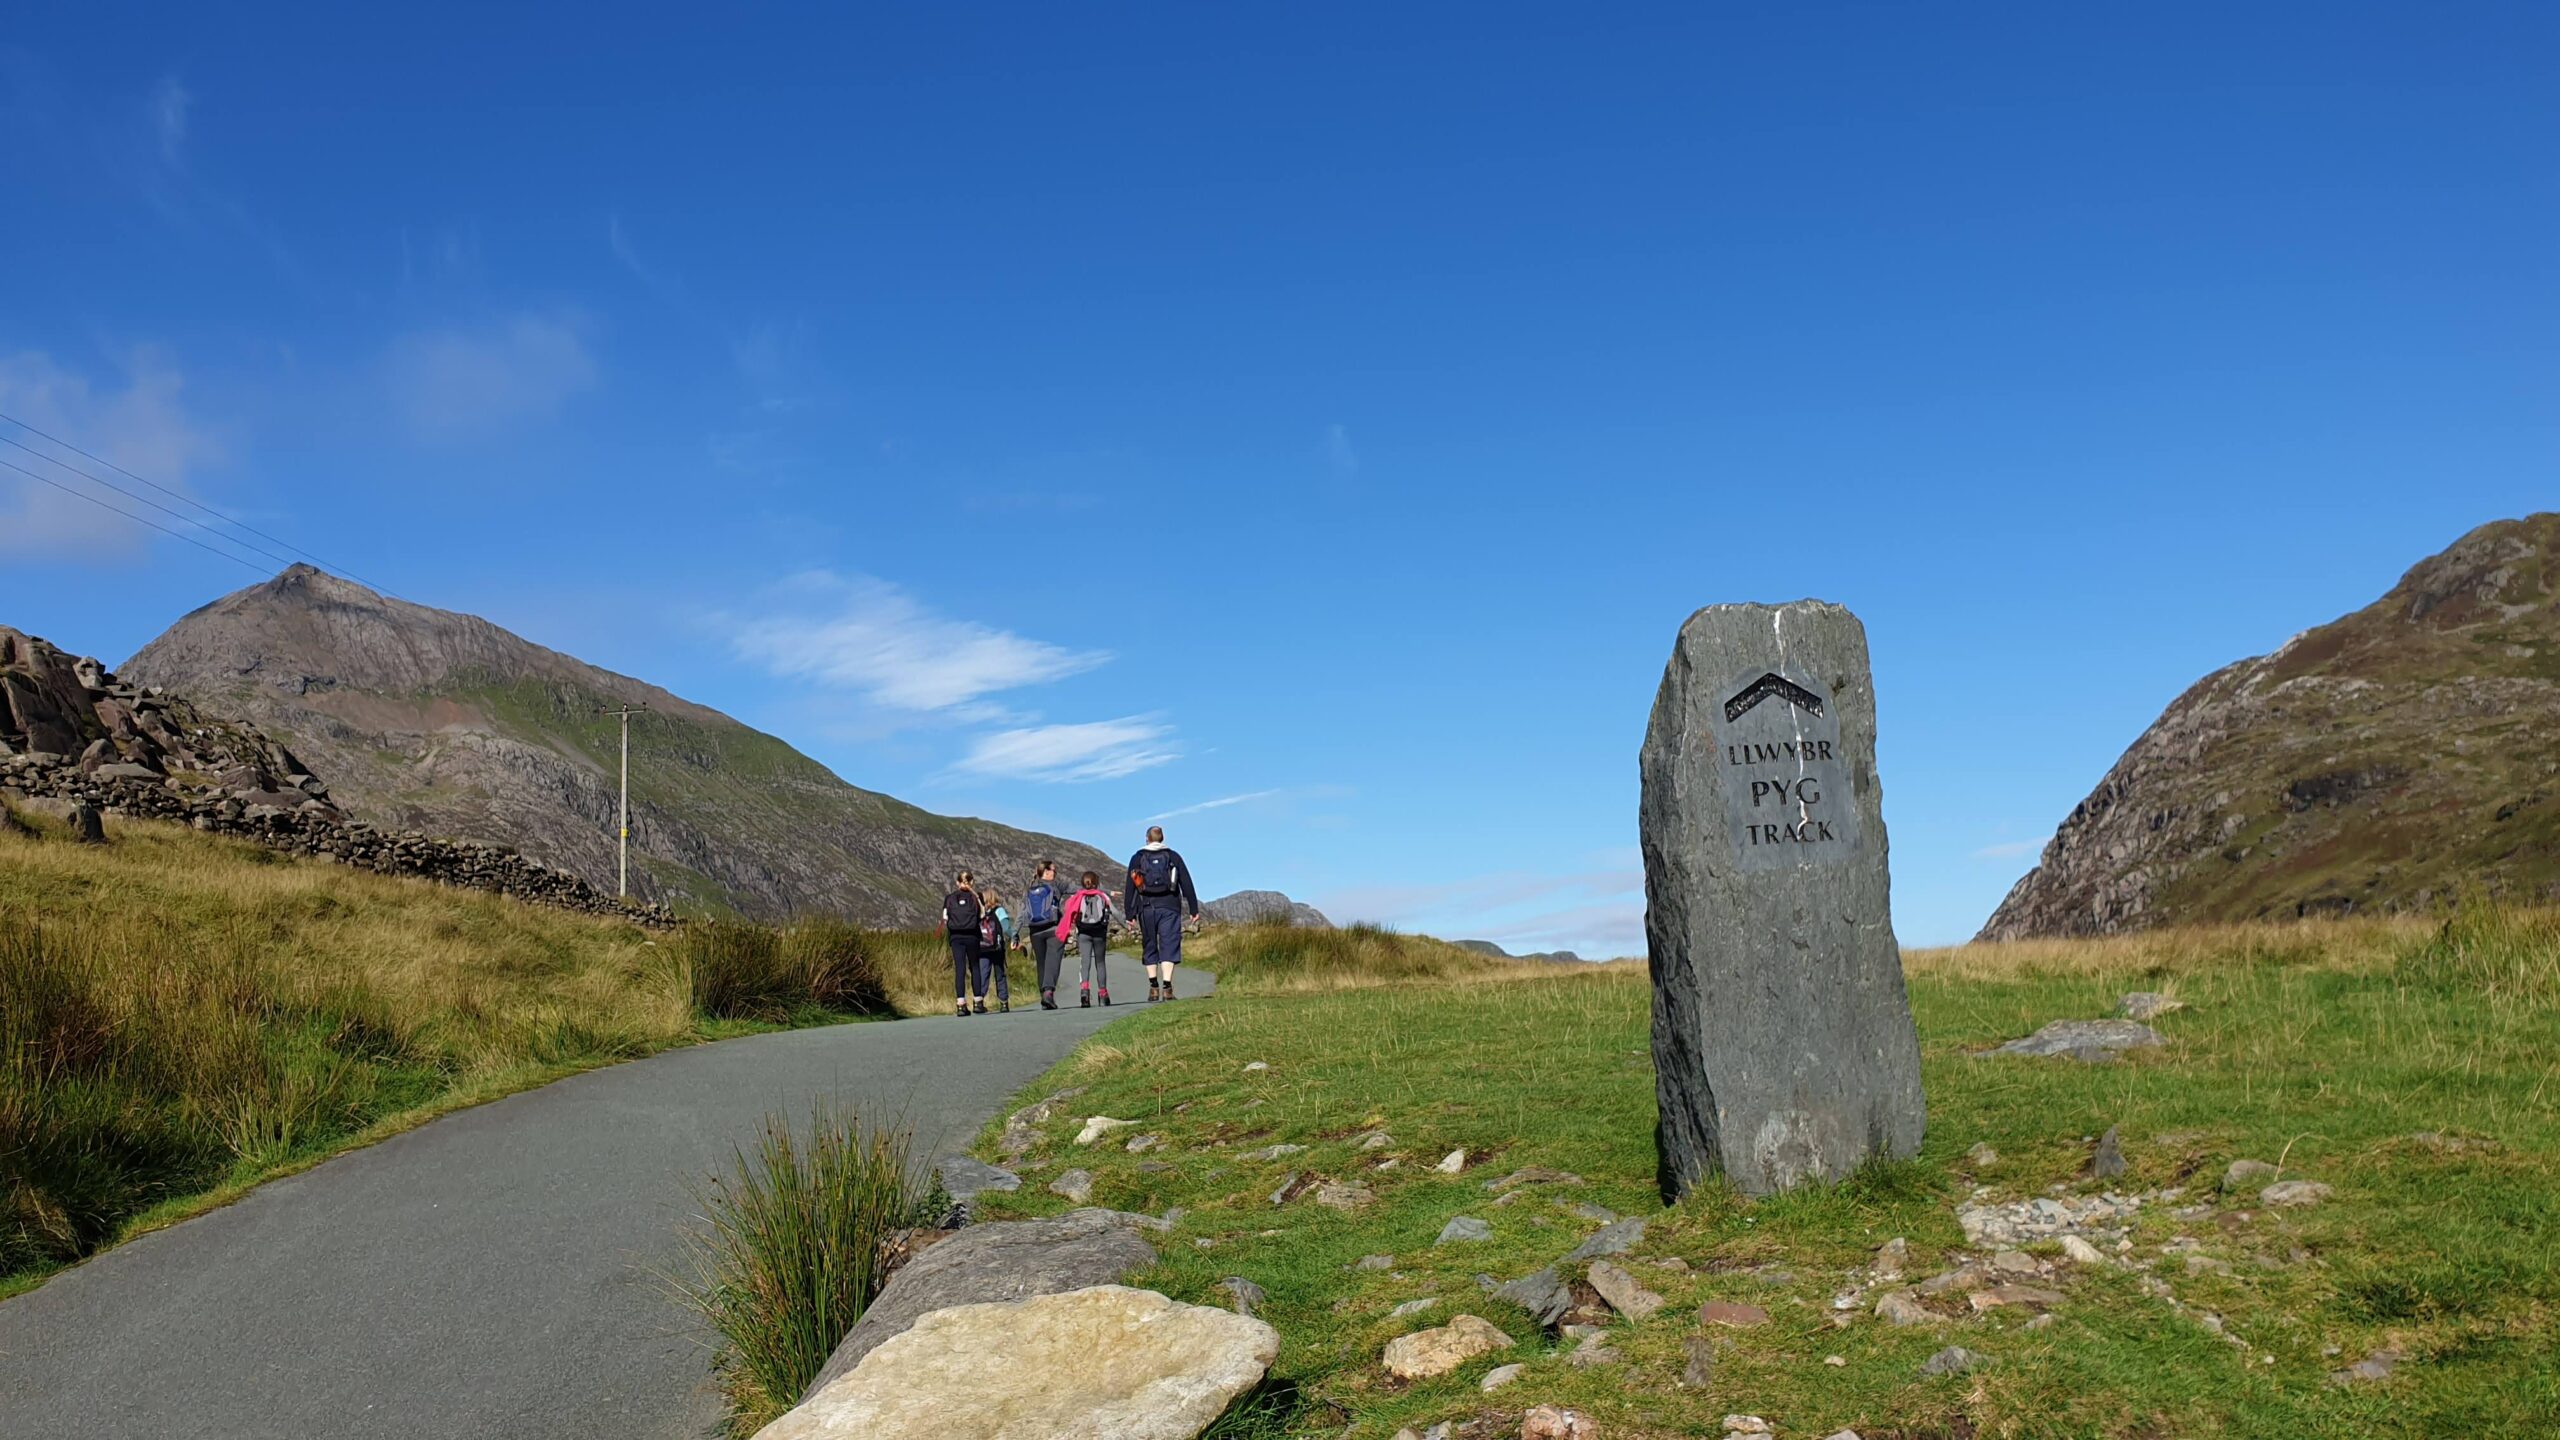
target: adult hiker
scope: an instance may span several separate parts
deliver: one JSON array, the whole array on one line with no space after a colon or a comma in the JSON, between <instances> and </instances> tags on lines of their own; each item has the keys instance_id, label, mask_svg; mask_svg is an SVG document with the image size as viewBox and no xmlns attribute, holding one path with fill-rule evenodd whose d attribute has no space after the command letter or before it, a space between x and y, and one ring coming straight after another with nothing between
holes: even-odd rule
<instances>
[{"instance_id":1,"label":"adult hiker","mask_svg":"<svg viewBox=\"0 0 2560 1440\"><path fill-rule=\"evenodd\" d=\"M1161 826L1148 829L1146 844L1129 860L1124 909L1129 925L1142 935L1142 961L1149 977L1149 1002L1173 999L1173 972L1180 962L1180 947L1185 909L1195 923L1201 913L1193 879L1180 854L1165 844Z\"/></svg>"},{"instance_id":2,"label":"adult hiker","mask_svg":"<svg viewBox=\"0 0 2560 1440\"><path fill-rule=\"evenodd\" d=\"M1044 859L1037 864L1034 881L1024 895L1023 927L1034 958L1041 1008L1051 1010L1057 1009L1055 996L1065 941L1059 929L1061 914L1054 861Z\"/></svg>"},{"instance_id":3,"label":"adult hiker","mask_svg":"<svg viewBox=\"0 0 2560 1440\"><path fill-rule=\"evenodd\" d=\"M982 906L975 889L974 877L968 869L960 869L955 873L954 888L944 899L942 913L953 964L956 1008L960 1018L968 1018L972 1014L969 1001L970 983L981 939Z\"/></svg>"},{"instance_id":4,"label":"adult hiker","mask_svg":"<svg viewBox=\"0 0 2560 1440\"><path fill-rule=\"evenodd\" d=\"M1104 1007L1112 1004L1108 988L1106 964L1112 908L1111 898L1099 886L1100 875L1089 870L1082 873L1080 888L1066 898L1055 936L1062 942L1072 937L1080 953L1080 1008L1091 1007L1097 987Z\"/></svg>"}]
</instances>

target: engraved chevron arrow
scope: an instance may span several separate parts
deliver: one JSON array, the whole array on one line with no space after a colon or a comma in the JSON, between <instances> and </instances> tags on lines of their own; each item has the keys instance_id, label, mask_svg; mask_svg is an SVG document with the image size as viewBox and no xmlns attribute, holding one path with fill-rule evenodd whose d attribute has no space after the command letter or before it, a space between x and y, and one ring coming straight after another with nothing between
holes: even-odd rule
<instances>
[{"instance_id":1,"label":"engraved chevron arrow","mask_svg":"<svg viewBox=\"0 0 2560 1440\"><path fill-rule=\"evenodd\" d=\"M1811 714L1819 716L1823 713L1823 699L1809 690L1775 673L1765 673L1724 702L1724 712L1729 723L1736 720L1762 702L1773 697L1782 699Z\"/></svg>"}]
</instances>

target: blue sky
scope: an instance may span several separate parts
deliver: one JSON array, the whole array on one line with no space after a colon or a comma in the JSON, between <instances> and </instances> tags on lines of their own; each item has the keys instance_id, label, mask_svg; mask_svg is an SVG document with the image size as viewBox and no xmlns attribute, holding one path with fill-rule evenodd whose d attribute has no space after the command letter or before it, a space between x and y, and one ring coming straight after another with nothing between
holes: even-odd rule
<instances>
[{"instance_id":1,"label":"blue sky","mask_svg":"<svg viewBox=\"0 0 2560 1440\"><path fill-rule=\"evenodd\" d=\"M1124 847L1159 814L1210 889L1279 887L1346 917L1602 954L1641 952L1635 753L1675 628L1701 604L1821 596L1857 609L1873 644L1899 933L1915 945L1967 936L2126 743L2194 678L2375 598L2412 562L2482 521L2554 505L2560 280L2560 12L2541 5L1469 6L728 8L446 6L431 13L23 6L0 40L0 407L415 600L472 612L773 729L863 786ZM0 470L0 620L114 661L251 572Z\"/></svg>"}]
</instances>

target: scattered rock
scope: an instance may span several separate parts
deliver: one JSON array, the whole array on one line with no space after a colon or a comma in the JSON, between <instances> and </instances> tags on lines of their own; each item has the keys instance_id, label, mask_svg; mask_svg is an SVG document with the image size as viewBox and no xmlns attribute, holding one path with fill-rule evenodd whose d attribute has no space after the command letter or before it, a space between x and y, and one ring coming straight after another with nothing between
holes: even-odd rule
<instances>
[{"instance_id":1,"label":"scattered rock","mask_svg":"<svg viewBox=\"0 0 2560 1440\"><path fill-rule=\"evenodd\" d=\"M1489 1393L1518 1379L1525 1369L1524 1365L1515 1363L1496 1367L1486 1373L1480 1382L1480 1390Z\"/></svg>"},{"instance_id":2,"label":"scattered rock","mask_svg":"<svg viewBox=\"0 0 2560 1440\"><path fill-rule=\"evenodd\" d=\"M2263 1204L2270 1207L2285 1208L2305 1207L2318 1204L2330 1198L2334 1193L2331 1187L2319 1182L2297 1180L2276 1182L2261 1189L2259 1197Z\"/></svg>"},{"instance_id":3,"label":"scattered rock","mask_svg":"<svg viewBox=\"0 0 2560 1440\"><path fill-rule=\"evenodd\" d=\"M1716 1367L1717 1353L1715 1344L1708 1336L1692 1334L1683 1338L1684 1367L1678 1381L1681 1388L1704 1389L1712 1385Z\"/></svg>"},{"instance_id":4,"label":"scattered rock","mask_svg":"<svg viewBox=\"0 0 2560 1440\"><path fill-rule=\"evenodd\" d=\"M1466 1152L1462 1149L1451 1151L1432 1168L1438 1173L1454 1175L1460 1173L1465 1166Z\"/></svg>"},{"instance_id":5,"label":"scattered rock","mask_svg":"<svg viewBox=\"0 0 2560 1440\"><path fill-rule=\"evenodd\" d=\"M1922 1375L1943 1376L1965 1373L1987 1363L1987 1357L1961 1346L1950 1346L1931 1356L1920 1368Z\"/></svg>"},{"instance_id":6,"label":"scattered rock","mask_svg":"<svg viewBox=\"0 0 2560 1440\"><path fill-rule=\"evenodd\" d=\"M1110 1436L1117 1440L1191 1440L1264 1377L1278 1349L1278 1334L1262 1322L1214 1308L1180 1304L1154 1292L1104 1285L1009 1302L967 1304L936 1309L869 1351L849 1372L816 1388L814 1396L760 1432L760 1440L807 1440L913 1434L964 1435L990 1440L1046 1440L1065 1435ZM1012 1364L988 1365L989 1355L1004 1355Z\"/></svg>"},{"instance_id":7,"label":"scattered rock","mask_svg":"<svg viewBox=\"0 0 2560 1440\"><path fill-rule=\"evenodd\" d=\"M1382 1357L1386 1369L1397 1378L1409 1380L1435 1377L1453 1371L1478 1356L1509 1348L1515 1343L1510 1335L1477 1316L1460 1314L1448 1324L1398 1337L1387 1344Z\"/></svg>"},{"instance_id":8,"label":"scattered rock","mask_svg":"<svg viewBox=\"0 0 2560 1440\"><path fill-rule=\"evenodd\" d=\"M1898 1326L1936 1324L1941 1317L1921 1305L1906 1292L1895 1291L1879 1296L1873 1310L1879 1319Z\"/></svg>"},{"instance_id":9,"label":"scattered rock","mask_svg":"<svg viewBox=\"0 0 2560 1440\"><path fill-rule=\"evenodd\" d=\"M1526 1412L1522 1421L1519 1440L1598 1440L1599 1432L1594 1422L1576 1410L1548 1405L1539 1405Z\"/></svg>"},{"instance_id":10,"label":"scattered rock","mask_svg":"<svg viewBox=\"0 0 2560 1440\"><path fill-rule=\"evenodd\" d=\"M2118 1012L2123 1017L2136 1021L2148 1021L2159 1016L2186 1008L2186 1002L2173 996L2156 992L2130 992L2120 998Z\"/></svg>"},{"instance_id":11,"label":"scattered rock","mask_svg":"<svg viewBox=\"0 0 2560 1440\"><path fill-rule=\"evenodd\" d=\"M1134 1121L1101 1116L1089 1117L1073 1143L1079 1146L1089 1146L1109 1132L1134 1125Z\"/></svg>"},{"instance_id":12,"label":"scattered rock","mask_svg":"<svg viewBox=\"0 0 2560 1440\"><path fill-rule=\"evenodd\" d=\"M2027 1331L2038 1331L2052 1327L2057 1321L2058 1317L2050 1312L2038 1313L2019 1327Z\"/></svg>"},{"instance_id":13,"label":"scattered rock","mask_svg":"<svg viewBox=\"0 0 2560 1440\"><path fill-rule=\"evenodd\" d=\"M1990 1277L1984 1269L1972 1266L1967 1266L1924 1279L1912 1288L1915 1293L1923 1295L1940 1295L1953 1291L1973 1288L1987 1283Z\"/></svg>"},{"instance_id":14,"label":"scattered rock","mask_svg":"<svg viewBox=\"0 0 2560 1440\"><path fill-rule=\"evenodd\" d=\"M1543 1329L1556 1330L1584 1317L1605 1319L1604 1305L1595 1292L1583 1292L1564 1280L1556 1267L1550 1267L1498 1287L1492 1293L1498 1298L1518 1306L1531 1314Z\"/></svg>"},{"instance_id":15,"label":"scattered rock","mask_svg":"<svg viewBox=\"0 0 2560 1440\"><path fill-rule=\"evenodd\" d=\"M1722 1427L1727 1435L1767 1435L1775 1433L1774 1427L1762 1416L1746 1414L1728 1414L1723 1418Z\"/></svg>"},{"instance_id":16,"label":"scattered rock","mask_svg":"<svg viewBox=\"0 0 2560 1440\"><path fill-rule=\"evenodd\" d=\"M1382 1130L1369 1132L1359 1140L1356 1148L1363 1151L1373 1151L1390 1147L1395 1142L1390 1134Z\"/></svg>"},{"instance_id":17,"label":"scattered rock","mask_svg":"<svg viewBox=\"0 0 2560 1440\"><path fill-rule=\"evenodd\" d=\"M1424 1297L1400 1303L1391 1310L1389 1318L1398 1319L1421 1313L1434 1307L1440 1302L1434 1297Z\"/></svg>"},{"instance_id":18,"label":"scattered rock","mask_svg":"<svg viewBox=\"0 0 2560 1440\"><path fill-rule=\"evenodd\" d=\"M1474 1242L1490 1240L1492 1233L1489 1223L1475 1217L1459 1216L1453 1218L1445 1225L1435 1241L1435 1246L1463 1242Z\"/></svg>"},{"instance_id":19,"label":"scattered rock","mask_svg":"<svg viewBox=\"0 0 2560 1440\"><path fill-rule=\"evenodd\" d=\"M1877 1279L1899 1278L1908 1264L1909 1250L1907 1239L1897 1236L1879 1247L1870 1267Z\"/></svg>"},{"instance_id":20,"label":"scattered rock","mask_svg":"<svg viewBox=\"0 0 2560 1440\"><path fill-rule=\"evenodd\" d=\"M1568 1214L1603 1225L1614 1223L1623 1217L1603 1206L1584 1202L1578 1202L1564 1207Z\"/></svg>"},{"instance_id":21,"label":"scattered rock","mask_svg":"<svg viewBox=\"0 0 2560 1440\"><path fill-rule=\"evenodd\" d=\"M2022 1306L2042 1311L2064 1303L2065 1296L2053 1290L2021 1285L2005 1285L1971 1293L1968 1298L1971 1308L1977 1313L2010 1306Z\"/></svg>"},{"instance_id":22,"label":"scattered rock","mask_svg":"<svg viewBox=\"0 0 2560 1440\"><path fill-rule=\"evenodd\" d=\"M1313 1197L1316 1203L1342 1211L1356 1210L1368 1204L1374 1197L1373 1192L1365 1185L1327 1179L1316 1186Z\"/></svg>"},{"instance_id":23,"label":"scattered rock","mask_svg":"<svg viewBox=\"0 0 2560 1440\"><path fill-rule=\"evenodd\" d=\"M1592 1334L1583 1338L1568 1358L1568 1364L1577 1369L1617 1363L1623 1358L1620 1352L1607 1343L1606 1334Z\"/></svg>"},{"instance_id":24,"label":"scattered rock","mask_svg":"<svg viewBox=\"0 0 2560 1440\"><path fill-rule=\"evenodd\" d=\"M1990 1263L1994 1270L2011 1274L2033 1275L2042 1273L2045 1266L2033 1256L2019 1250L2004 1250L1994 1254Z\"/></svg>"},{"instance_id":25,"label":"scattered rock","mask_svg":"<svg viewBox=\"0 0 2560 1440\"><path fill-rule=\"evenodd\" d=\"M1640 1322L1660 1310L1666 1302L1663 1297L1643 1286L1633 1275L1609 1260L1594 1260L1588 1272L1591 1285L1611 1307L1631 1320Z\"/></svg>"},{"instance_id":26,"label":"scattered rock","mask_svg":"<svg viewBox=\"0 0 2560 1440\"><path fill-rule=\"evenodd\" d=\"M993 1192L1012 1192L1018 1189L1021 1182L1020 1176L1011 1171L989 1165L967 1156L949 1156L937 1162L936 1173L946 1193L953 1201L965 1205L979 1194Z\"/></svg>"},{"instance_id":27,"label":"scattered rock","mask_svg":"<svg viewBox=\"0 0 2560 1440\"><path fill-rule=\"evenodd\" d=\"M1844 1368L1847 1364L1845 1356L1835 1354L1824 1357L1823 1363L1828 1367L1837 1368Z\"/></svg>"},{"instance_id":28,"label":"scattered rock","mask_svg":"<svg viewBox=\"0 0 2560 1440\"><path fill-rule=\"evenodd\" d=\"M1270 1204L1275 1207L1281 1206L1312 1188L1319 1182L1319 1178L1303 1172L1291 1172L1270 1195Z\"/></svg>"},{"instance_id":29,"label":"scattered rock","mask_svg":"<svg viewBox=\"0 0 2560 1440\"><path fill-rule=\"evenodd\" d=\"M1255 1073L1267 1071L1270 1067L1267 1063L1257 1060L1243 1065L1244 1072Z\"/></svg>"},{"instance_id":30,"label":"scattered rock","mask_svg":"<svg viewBox=\"0 0 2560 1440\"><path fill-rule=\"evenodd\" d=\"M2052 1022L2031 1035L1998 1046L1988 1054L2019 1056L2063 1056L2086 1063L2110 1060L2126 1050L2165 1046L2165 1038L2145 1025L2126 1019L2093 1020Z\"/></svg>"},{"instance_id":31,"label":"scattered rock","mask_svg":"<svg viewBox=\"0 0 2560 1440\"><path fill-rule=\"evenodd\" d=\"M1081 1168L1065 1171L1054 1179L1047 1188L1050 1192L1061 1196L1078 1205L1084 1205L1090 1200L1094 1179L1091 1173Z\"/></svg>"},{"instance_id":32,"label":"scattered rock","mask_svg":"<svg viewBox=\"0 0 2560 1440\"><path fill-rule=\"evenodd\" d=\"M1157 1263L1155 1251L1137 1231L1136 1217L1099 1209L1079 1209L1057 1218L975 1224L922 1252L898 1269L837 1348L801 1398L807 1400L844 1375L886 1339L905 1331L921 1315L946 1307L1025 1298L1112 1284L1134 1271Z\"/></svg>"},{"instance_id":33,"label":"scattered rock","mask_svg":"<svg viewBox=\"0 0 2560 1440\"><path fill-rule=\"evenodd\" d=\"M1997 1163L1999 1159L1998 1152L1986 1142L1977 1142L1966 1151L1967 1160L1976 1168L1986 1168Z\"/></svg>"},{"instance_id":34,"label":"scattered rock","mask_svg":"<svg viewBox=\"0 0 2560 1440\"><path fill-rule=\"evenodd\" d=\"M1391 1269L1395 1262L1393 1256L1388 1254L1374 1254L1363 1257L1350 1268L1357 1270L1371 1271Z\"/></svg>"},{"instance_id":35,"label":"scattered rock","mask_svg":"<svg viewBox=\"0 0 2560 1440\"><path fill-rule=\"evenodd\" d=\"M1227 1276L1217 1282L1217 1287L1230 1295L1236 1313L1251 1318L1255 1316L1258 1308L1267 1302L1267 1295L1263 1288L1251 1281L1239 1276Z\"/></svg>"},{"instance_id":36,"label":"scattered rock","mask_svg":"<svg viewBox=\"0 0 2560 1440\"><path fill-rule=\"evenodd\" d=\"M2120 1142L2120 1127L2111 1125L2101 1137L2091 1162L2090 1173L2097 1178L2106 1179L2123 1175L2128 1167Z\"/></svg>"},{"instance_id":37,"label":"scattered rock","mask_svg":"<svg viewBox=\"0 0 2560 1440\"><path fill-rule=\"evenodd\" d=\"M2332 1372L2329 1378L2334 1383L2342 1385L2385 1380L2391 1376L2400 1362L2406 1358L2404 1352L2393 1347L2376 1350L2354 1365Z\"/></svg>"},{"instance_id":38,"label":"scattered rock","mask_svg":"<svg viewBox=\"0 0 2560 1440\"><path fill-rule=\"evenodd\" d=\"M2275 1180L2280 1173L2278 1167L2258 1160L2242 1158L2233 1160L2225 1170L2221 1183L2222 1190L2228 1193L2235 1193L2253 1186L2262 1186Z\"/></svg>"},{"instance_id":39,"label":"scattered rock","mask_svg":"<svg viewBox=\"0 0 2560 1440\"><path fill-rule=\"evenodd\" d=\"M1571 1264L1600 1257L1624 1253L1642 1240L1647 1223L1641 1219L1631 1218L1612 1223L1595 1232L1564 1257L1563 1264Z\"/></svg>"},{"instance_id":40,"label":"scattered rock","mask_svg":"<svg viewBox=\"0 0 2560 1440\"><path fill-rule=\"evenodd\" d=\"M2007 1247L2058 1237L2067 1233L2107 1233L2111 1238L2124 1232L2145 1202L2138 1196L2103 1194L2083 1197L2049 1195L2016 1202L1959 1204L1956 1217L1970 1245L1981 1248Z\"/></svg>"},{"instance_id":41,"label":"scattered rock","mask_svg":"<svg viewBox=\"0 0 2560 1440\"><path fill-rule=\"evenodd\" d=\"M1302 1152L1308 1147L1298 1144L1278 1143L1244 1154L1240 1158L1247 1161L1260 1162L1272 1161Z\"/></svg>"},{"instance_id":42,"label":"scattered rock","mask_svg":"<svg viewBox=\"0 0 2560 1440\"><path fill-rule=\"evenodd\" d=\"M1712 1299L1701 1306L1699 1317L1701 1324L1734 1328L1747 1328L1766 1324L1770 1318L1766 1310L1758 1306Z\"/></svg>"},{"instance_id":43,"label":"scattered rock","mask_svg":"<svg viewBox=\"0 0 2560 1440\"><path fill-rule=\"evenodd\" d=\"M1124 1147L1127 1152L1133 1154L1142 1154L1160 1147L1164 1142L1163 1137L1155 1134L1137 1136L1128 1141Z\"/></svg>"}]
</instances>

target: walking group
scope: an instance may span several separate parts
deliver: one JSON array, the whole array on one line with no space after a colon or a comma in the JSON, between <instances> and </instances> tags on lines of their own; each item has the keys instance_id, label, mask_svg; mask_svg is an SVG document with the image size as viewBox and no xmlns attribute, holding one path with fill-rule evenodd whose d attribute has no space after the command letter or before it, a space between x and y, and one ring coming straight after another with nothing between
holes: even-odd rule
<instances>
[{"instance_id":1,"label":"walking group","mask_svg":"<svg viewBox=\"0 0 2560 1440\"><path fill-rule=\"evenodd\" d=\"M1201 911L1193 879L1180 854L1166 845L1161 827L1150 827L1145 845L1130 858L1118 906L1093 870L1083 871L1078 888L1062 894L1053 861L1039 861L1017 917L996 889L979 883L969 869L959 869L941 910L953 965L956 1010L960 1017L987 1013L991 982L997 1011L1010 1011L1007 953L1032 953L1042 1009L1056 1010L1064 952L1072 941L1079 956L1079 1006L1112 1005L1105 963L1114 920L1139 935L1150 1003L1172 1000L1186 917L1195 926Z\"/></svg>"}]
</instances>

